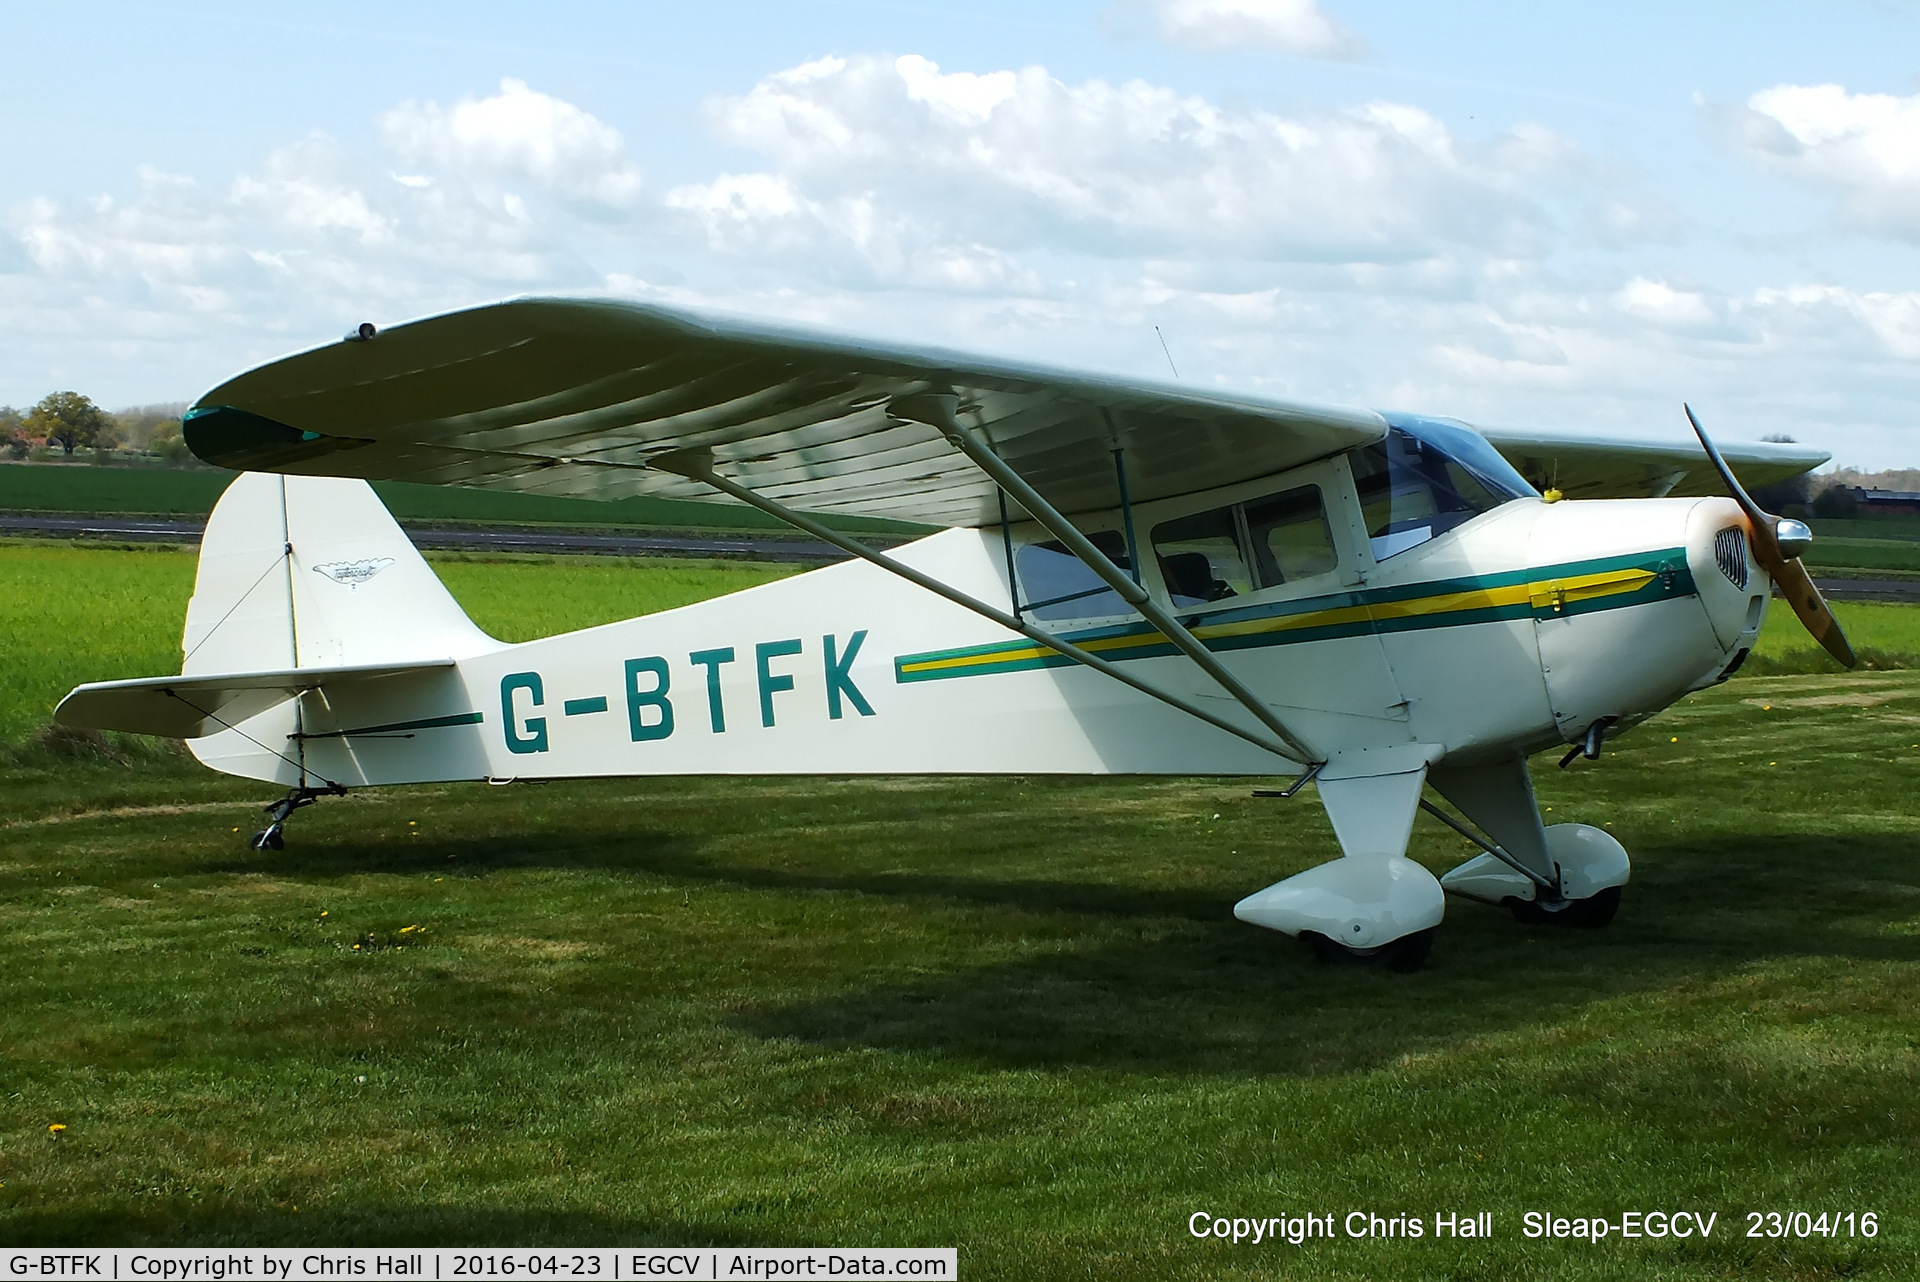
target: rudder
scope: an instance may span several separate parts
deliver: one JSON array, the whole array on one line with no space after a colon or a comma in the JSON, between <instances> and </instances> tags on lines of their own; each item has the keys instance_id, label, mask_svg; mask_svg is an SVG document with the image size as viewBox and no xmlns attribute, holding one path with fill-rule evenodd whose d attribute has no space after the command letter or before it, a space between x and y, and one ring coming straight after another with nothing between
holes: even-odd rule
<instances>
[{"instance_id":1,"label":"rudder","mask_svg":"<svg viewBox=\"0 0 1920 1282\"><path fill-rule=\"evenodd\" d=\"M203 538L194 594L186 612L182 674L229 673L468 657L500 647L467 617L365 481L243 472L230 484L210 515Z\"/></svg>"}]
</instances>

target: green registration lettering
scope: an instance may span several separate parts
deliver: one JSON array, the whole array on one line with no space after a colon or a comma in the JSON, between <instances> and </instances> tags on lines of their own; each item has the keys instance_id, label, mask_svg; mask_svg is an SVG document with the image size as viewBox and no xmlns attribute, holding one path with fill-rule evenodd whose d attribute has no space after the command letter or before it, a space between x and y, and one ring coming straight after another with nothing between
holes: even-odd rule
<instances>
[{"instance_id":1,"label":"green registration lettering","mask_svg":"<svg viewBox=\"0 0 1920 1282\"><path fill-rule=\"evenodd\" d=\"M501 682L501 697L505 739L509 751L518 754L548 752L547 718L543 717L528 717L524 723L524 734L514 707L514 691L528 690L531 706L538 707L544 704L543 684L539 673L526 672L506 675Z\"/></svg>"},{"instance_id":2,"label":"green registration lettering","mask_svg":"<svg viewBox=\"0 0 1920 1282\"><path fill-rule=\"evenodd\" d=\"M711 730L715 733L723 733L726 728L719 665L735 661L735 652L732 646L694 652L689 655L689 661L695 665L705 667Z\"/></svg>"},{"instance_id":3,"label":"green registration lettering","mask_svg":"<svg viewBox=\"0 0 1920 1282\"><path fill-rule=\"evenodd\" d=\"M760 708L763 727L772 727L775 723L773 696L777 693L794 689L794 678L789 674L772 674L768 664L773 657L796 655L803 651L800 639L781 640L756 644L756 662Z\"/></svg>"},{"instance_id":4,"label":"green registration lettering","mask_svg":"<svg viewBox=\"0 0 1920 1282\"><path fill-rule=\"evenodd\" d=\"M874 716L872 707L851 680L850 669L867 635L866 629L852 634L844 655L836 657L836 638L830 634L823 638L827 699L830 719L842 719L842 696L850 701L861 716Z\"/></svg>"},{"instance_id":5,"label":"green registration lettering","mask_svg":"<svg viewBox=\"0 0 1920 1282\"><path fill-rule=\"evenodd\" d=\"M631 740L638 742L664 739L672 735L674 724L673 710L669 699L670 677L667 662L662 656L628 659L625 663L625 683ZM652 677L651 689L642 689L640 679L642 673ZM657 719L647 720L648 709L657 712Z\"/></svg>"}]
</instances>

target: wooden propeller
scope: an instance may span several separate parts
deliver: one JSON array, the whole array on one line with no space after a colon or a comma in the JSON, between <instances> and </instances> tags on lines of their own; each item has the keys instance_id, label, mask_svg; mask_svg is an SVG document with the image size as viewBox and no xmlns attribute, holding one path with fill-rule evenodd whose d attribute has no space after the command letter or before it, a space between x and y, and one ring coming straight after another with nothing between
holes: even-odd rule
<instances>
[{"instance_id":1,"label":"wooden propeller","mask_svg":"<svg viewBox=\"0 0 1920 1282\"><path fill-rule=\"evenodd\" d=\"M1683 404L1687 417L1728 492L1748 517L1750 542L1754 559L1776 584L1807 631L1841 664L1850 669L1857 665L1857 656L1798 555L1786 556L1776 532L1781 518L1764 512L1747 493L1700 424L1690 407Z\"/></svg>"}]
</instances>

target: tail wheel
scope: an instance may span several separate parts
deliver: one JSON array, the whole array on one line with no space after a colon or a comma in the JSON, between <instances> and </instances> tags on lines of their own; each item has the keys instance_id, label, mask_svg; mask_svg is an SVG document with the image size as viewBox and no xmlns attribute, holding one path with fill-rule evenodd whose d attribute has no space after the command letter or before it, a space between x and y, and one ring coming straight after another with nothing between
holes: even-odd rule
<instances>
[{"instance_id":1,"label":"tail wheel","mask_svg":"<svg viewBox=\"0 0 1920 1282\"><path fill-rule=\"evenodd\" d=\"M1506 901L1516 920L1526 924L1595 929L1608 925L1615 917L1620 906L1622 887L1615 886L1604 889L1586 898L1544 902L1513 899Z\"/></svg>"},{"instance_id":2,"label":"tail wheel","mask_svg":"<svg viewBox=\"0 0 1920 1282\"><path fill-rule=\"evenodd\" d=\"M1349 947L1316 932L1303 932L1302 937L1309 942L1320 959L1329 964L1367 967L1405 973L1419 969L1428 958L1437 928L1428 928L1371 948Z\"/></svg>"}]
</instances>

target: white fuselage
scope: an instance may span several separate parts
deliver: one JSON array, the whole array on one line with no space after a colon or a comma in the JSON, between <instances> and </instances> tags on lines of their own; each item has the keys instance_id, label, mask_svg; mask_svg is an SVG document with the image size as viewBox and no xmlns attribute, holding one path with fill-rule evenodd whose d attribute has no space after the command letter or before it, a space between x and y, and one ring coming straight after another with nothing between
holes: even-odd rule
<instances>
[{"instance_id":1,"label":"white fuselage","mask_svg":"<svg viewBox=\"0 0 1920 1282\"><path fill-rule=\"evenodd\" d=\"M302 773L341 784L630 775L996 773L1289 774L1300 767L1065 659L863 561L831 566L704 603L551 638L461 655L452 667L356 683L341 681L191 745L209 766L296 784ZM1729 500L1511 501L1420 545L1375 562L1340 460L1303 470L1324 492L1337 559L1319 572L1177 612L1311 746L1328 757L1417 746L1428 761L1462 762L1535 751L1575 739L1600 717L1630 724L1717 677L1755 637L1765 610L1768 580L1746 559L1732 575L1715 562L1715 536L1742 523ZM1060 621L1057 631L1167 690L1254 729L1255 719L1133 615ZM898 549L895 557L993 605L1012 609L1008 543L1000 530L951 529ZM362 615L378 603L383 578L347 583L300 579L306 594L351 593ZM1223 499L1217 494L1137 509L1140 539L1162 519ZM1238 487L1225 500L1273 488L1272 480ZM1146 587L1167 592L1149 555ZM348 534L328 555L351 561ZM1015 526L1012 543L1046 537Z\"/></svg>"}]
</instances>

